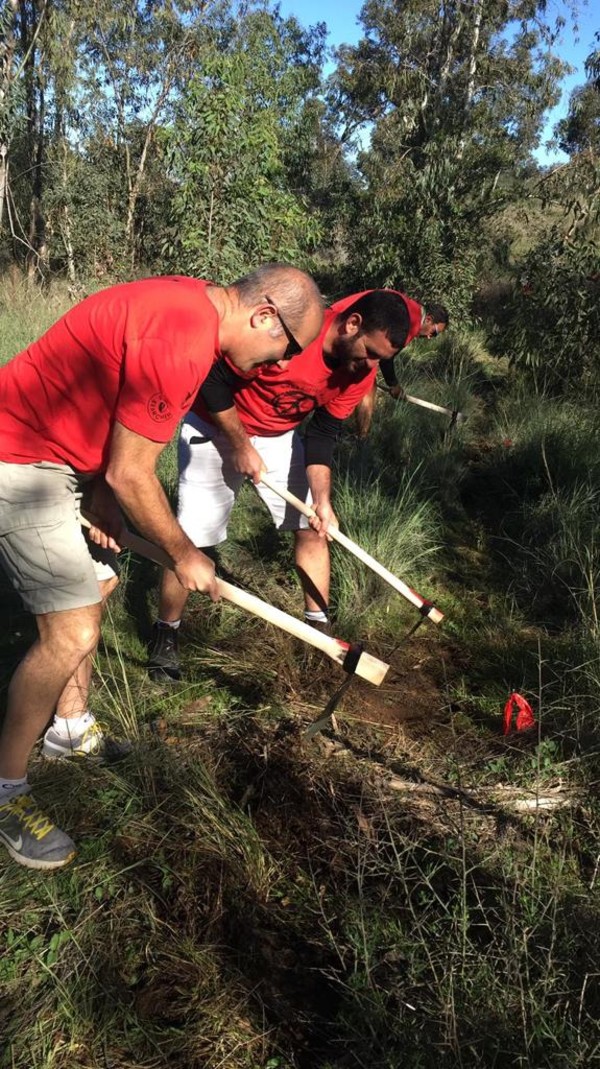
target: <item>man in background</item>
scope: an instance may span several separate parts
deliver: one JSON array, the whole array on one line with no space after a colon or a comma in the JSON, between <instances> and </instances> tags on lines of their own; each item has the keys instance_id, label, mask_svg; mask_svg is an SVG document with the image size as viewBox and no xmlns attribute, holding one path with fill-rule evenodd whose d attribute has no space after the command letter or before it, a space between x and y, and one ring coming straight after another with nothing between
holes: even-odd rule
<instances>
[{"instance_id":1,"label":"man in background","mask_svg":"<svg viewBox=\"0 0 600 1069\"><path fill-rule=\"evenodd\" d=\"M449 314L444 305L437 303L429 303L422 307L422 324L416 337L426 339L433 339L445 331L449 323ZM368 435L372 420L376 402L377 387L374 382L372 389L361 401L357 407L356 414L358 435L360 439L365 439ZM398 382L393 360L381 363L381 373L389 389L390 396L398 401L405 398L405 391Z\"/></svg>"}]
</instances>

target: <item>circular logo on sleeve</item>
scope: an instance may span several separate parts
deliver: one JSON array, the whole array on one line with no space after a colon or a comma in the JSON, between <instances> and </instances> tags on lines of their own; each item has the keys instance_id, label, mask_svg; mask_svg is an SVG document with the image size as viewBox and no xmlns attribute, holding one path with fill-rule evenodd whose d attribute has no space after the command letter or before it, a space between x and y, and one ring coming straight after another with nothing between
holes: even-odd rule
<instances>
[{"instance_id":1,"label":"circular logo on sleeve","mask_svg":"<svg viewBox=\"0 0 600 1069\"><path fill-rule=\"evenodd\" d=\"M172 419L172 410L168 401L159 393L155 393L150 398L147 405L148 415L156 422L163 422Z\"/></svg>"}]
</instances>

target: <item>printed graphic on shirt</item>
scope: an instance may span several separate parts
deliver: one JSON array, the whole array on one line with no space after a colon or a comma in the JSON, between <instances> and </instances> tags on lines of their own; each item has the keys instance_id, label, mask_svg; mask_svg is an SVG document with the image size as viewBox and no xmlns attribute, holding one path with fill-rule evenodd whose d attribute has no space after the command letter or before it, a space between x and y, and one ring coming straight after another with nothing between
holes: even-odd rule
<instances>
[{"instance_id":1,"label":"printed graphic on shirt","mask_svg":"<svg viewBox=\"0 0 600 1069\"><path fill-rule=\"evenodd\" d=\"M301 419L303 416L317 407L318 401L317 397L313 394L308 393L300 388L290 388L272 396L271 402L273 410L280 416L296 419Z\"/></svg>"},{"instance_id":2,"label":"printed graphic on shirt","mask_svg":"<svg viewBox=\"0 0 600 1069\"><path fill-rule=\"evenodd\" d=\"M164 422L172 418L172 410L168 402L161 394L157 392L150 397L147 406L147 410L150 417L156 422Z\"/></svg>"}]
</instances>

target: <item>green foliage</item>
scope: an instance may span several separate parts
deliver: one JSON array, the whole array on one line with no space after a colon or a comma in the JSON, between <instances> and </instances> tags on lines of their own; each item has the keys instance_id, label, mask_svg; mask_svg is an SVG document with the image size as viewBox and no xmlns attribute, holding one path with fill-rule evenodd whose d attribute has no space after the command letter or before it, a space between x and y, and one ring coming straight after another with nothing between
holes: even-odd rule
<instances>
[{"instance_id":1,"label":"green foliage","mask_svg":"<svg viewBox=\"0 0 600 1069\"><path fill-rule=\"evenodd\" d=\"M310 41L299 38L296 23L262 11L242 18L229 39L210 42L203 56L202 69L178 105L174 127L170 134L171 170L176 186L170 218L170 237L163 249L166 261L194 274L230 282L260 261L278 259L304 264L320 235L318 214L310 213L305 203L286 186L285 149L302 123L307 86L314 85L316 72L310 51Z\"/></svg>"},{"instance_id":2,"label":"green foliage","mask_svg":"<svg viewBox=\"0 0 600 1069\"><path fill-rule=\"evenodd\" d=\"M528 370L537 389L554 393L569 392L595 397L600 383L600 362L598 344L600 325L600 166L597 153L598 117L600 96L592 78L572 95L569 115L557 129L563 147L573 154L569 163L550 172L529 191L534 211L546 217L547 226L515 259L513 270L519 282L508 296L493 327L495 351L508 355L515 364Z\"/></svg>"},{"instance_id":3,"label":"green foliage","mask_svg":"<svg viewBox=\"0 0 600 1069\"><path fill-rule=\"evenodd\" d=\"M7 151L15 131L22 120L23 88L21 81L16 77L17 72L15 58L14 19L14 12L6 2L0 6L0 146Z\"/></svg>"},{"instance_id":4,"label":"green foliage","mask_svg":"<svg viewBox=\"0 0 600 1069\"><path fill-rule=\"evenodd\" d=\"M389 166L387 153L366 155L360 158L368 185L355 198L349 272L355 289L370 285L401 288L424 299L436 298L443 301L455 317L463 318L468 311L476 281L479 221L464 210L468 191L460 188L464 172L441 154L437 145L432 145L424 153L424 160L418 166L410 157L393 167Z\"/></svg>"},{"instance_id":5,"label":"green foliage","mask_svg":"<svg viewBox=\"0 0 600 1069\"><path fill-rule=\"evenodd\" d=\"M578 391L593 397L599 385L600 366L598 344L600 328L600 275L598 271L600 230L600 164L590 151L549 175L537 191L543 208L553 214L555 221L550 229L516 264L520 282L506 308L502 323L496 327L496 348L518 365L530 369L538 389L559 392Z\"/></svg>"},{"instance_id":6,"label":"green foliage","mask_svg":"<svg viewBox=\"0 0 600 1069\"><path fill-rule=\"evenodd\" d=\"M468 315L476 274L482 221L494 215L502 204L518 195L523 168L537 142L545 109L557 100L557 81L563 67L551 50L552 32L543 19L543 4L520 3L508 10L504 4L440 5L418 0L399 6L386 0L370 0L361 11L366 35L355 48L341 48L333 81L334 105L341 111L341 129L362 129L367 122L373 124L370 147L358 157L364 181L353 221L348 277L390 285L404 284L408 291L444 299L455 314ZM539 49L543 49L544 63L539 64Z\"/></svg>"},{"instance_id":7,"label":"green foliage","mask_svg":"<svg viewBox=\"0 0 600 1069\"><path fill-rule=\"evenodd\" d=\"M557 126L556 132L558 136L559 147L570 156L580 152L591 150L597 154L600 150L600 90L593 85L589 84L576 88L571 95L568 114Z\"/></svg>"},{"instance_id":8,"label":"green foliage","mask_svg":"<svg viewBox=\"0 0 600 1069\"><path fill-rule=\"evenodd\" d=\"M127 275L123 206L125 194L118 156L110 142L87 144L85 153L71 148L67 142L52 144L49 150L47 167L48 183L45 205L49 224L56 236L52 249L52 265L57 272L68 273L69 257L76 264L78 281L93 278L109 283Z\"/></svg>"},{"instance_id":9,"label":"green foliage","mask_svg":"<svg viewBox=\"0 0 600 1069\"><path fill-rule=\"evenodd\" d=\"M335 485L335 502L339 515L346 518L345 527L353 540L395 574L409 576L416 582L416 576L427 576L430 583L430 570L437 553L442 536L435 506L423 500L419 490L419 471L407 476L398 475L395 488L387 493L379 481L356 479L351 470L344 475L338 473ZM376 620L398 606L398 599L382 581L347 551L340 550L335 553L333 572L333 584L336 618L343 633L361 634L367 626L373 628ZM391 623L382 619L380 626L386 631Z\"/></svg>"},{"instance_id":10,"label":"green foliage","mask_svg":"<svg viewBox=\"0 0 600 1069\"><path fill-rule=\"evenodd\" d=\"M510 306L510 318L497 338L498 348L518 365L531 369L533 379L540 391L592 393L598 388L600 372L598 341L600 334L600 280L598 276L598 246L596 241L581 237L573 241L566 240L556 232L533 249L521 262L523 285L516 291Z\"/></svg>"},{"instance_id":11,"label":"green foliage","mask_svg":"<svg viewBox=\"0 0 600 1069\"><path fill-rule=\"evenodd\" d=\"M597 155L600 149L600 51L596 50L589 55L585 65L587 80L585 85L577 87L571 94L569 102L569 110L567 116L558 123L555 132L560 148L571 156L588 151ZM598 33L595 37L600 40Z\"/></svg>"}]
</instances>

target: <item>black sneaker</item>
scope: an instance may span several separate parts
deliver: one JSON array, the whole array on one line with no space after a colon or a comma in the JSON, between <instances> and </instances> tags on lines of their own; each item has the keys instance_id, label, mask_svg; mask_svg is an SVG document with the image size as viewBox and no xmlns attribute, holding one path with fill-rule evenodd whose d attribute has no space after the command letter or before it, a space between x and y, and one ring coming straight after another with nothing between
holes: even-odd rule
<instances>
[{"instance_id":1,"label":"black sneaker","mask_svg":"<svg viewBox=\"0 0 600 1069\"><path fill-rule=\"evenodd\" d=\"M148 665L148 671L151 678L158 682L178 682L181 678L181 673L178 652L178 629L162 626L155 624L153 628L153 638Z\"/></svg>"}]
</instances>

